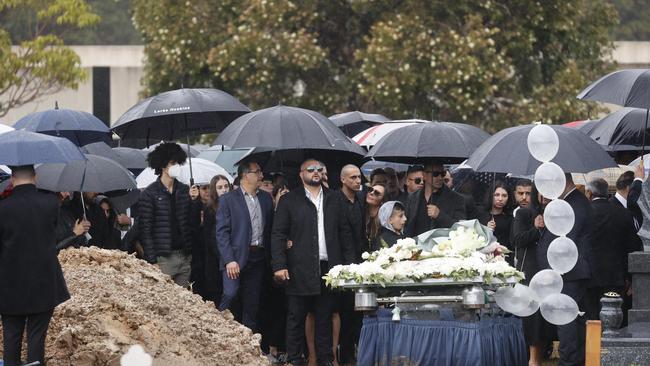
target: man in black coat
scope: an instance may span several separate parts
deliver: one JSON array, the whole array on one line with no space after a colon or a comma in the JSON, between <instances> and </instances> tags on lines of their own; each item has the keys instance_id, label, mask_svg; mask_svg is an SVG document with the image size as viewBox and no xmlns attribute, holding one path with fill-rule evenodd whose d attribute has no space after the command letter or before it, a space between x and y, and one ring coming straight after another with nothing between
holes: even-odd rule
<instances>
[{"instance_id":1,"label":"man in black coat","mask_svg":"<svg viewBox=\"0 0 650 366\"><path fill-rule=\"evenodd\" d=\"M459 194L449 189L444 183L445 170L442 164L438 163L430 163L425 166L424 175L424 187L410 195L407 204L406 216L408 219L405 230L405 234L409 237L413 237L430 230L438 228L448 228L458 221L466 219L465 204L465 199Z\"/></svg>"},{"instance_id":2,"label":"man in black coat","mask_svg":"<svg viewBox=\"0 0 650 366\"><path fill-rule=\"evenodd\" d=\"M59 201L55 195L38 192L35 185L36 179L33 166L12 167L12 179L14 188L11 196L0 202L0 312L3 328L3 356L5 366L21 365L21 351L23 332L27 329L27 362L44 362L46 332L55 307L70 298L60 265L57 258L56 241L56 230L59 207Z\"/></svg>"},{"instance_id":3,"label":"man in black coat","mask_svg":"<svg viewBox=\"0 0 650 366\"><path fill-rule=\"evenodd\" d=\"M643 168L643 164L638 165L634 171L636 172L626 171L617 179L616 186L617 193L609 200L617 206L627 209L631 214L633 218L635 227L638 232L643 222L643 215L638 204L638 200L641 194L643 180L645 177L645 172Z\"/></svg>"},{"instance_id":4,"label":"man in black coat","mask_svg":"<svg viewBox=\"0 0 650 366\"><path fill-rule=\"evenodd\" d=\"M591 272L589 260L591 248L593 225L593 215L591 206L584 194L577 190L570 174L565 174L566 180L565 189L561 198L570 204L574 212L575 220L573 228L566 237L573 240L578 250L578 261L572 270L562 275L564 283L562 293L567 295L574 299L580 309L585 309L585 302L588 282L591 277ZM571 365L578 365L584 363L585 322L583 317L579 316L567 325L557 326L557 331L560 342L560 360L558 365L562 366ZM539 241L537 251L537 260L540 270L550 268L547 257L547 253L550 243L558 237L544 227Z\"/></svg>"},{"instance_id":5,"label":"man in black coat","mask_svg":"<svg viewBox=\"0 0 650 366\"><path fill-rule=\"evenodd\" d=\"M628 254L643 249L642 243L636 232L631 214L622 207L614 204L607 200L608 184L604 179L600 178L588 182L586 194L591 201L593 212L593 233L591 257L591 267L592 277L589 285L587 313L590 319L599 320L600 300L604 293L612 291L622 295L624 290Z\"/></svg>"},{"instance_id":6,"label":"man in black coat","mask_svg":"<svg viewBox=\"0 0 650 366\"><path fill-rule=\"evenodd\" d=\"M174 143L161 143L148 156L149 165L159 177L156 181L152 183L141 193L138 204L139 208L139 222L140 238L144 251L145 260L153 264L157 264L163 273L170 275L175 283L188 288L191 268L191 256L192 224L190 220L190 200L189 187L176 179L180 173L180 165L185 162L187 155L179 145ZM197 199L195 204L200 204Z\"/></svg>"},{"instance_id":7,"label":"man in black coat","mask_svg":"<svg viewBox=\"0 0 650 366\"><path fill-rule=\"evenodd\" d=\"M302 357L305 332L305 318L308 312L313 312L315 319L315 340L317 361L319 365L331 365L333 361L332 344L332 294L321 279L333 266L354 262L354 251L348 226L343 224L343 208L334 193L322 188L320 174L324 168L317 160L309 159L301 164L300 176L304 185L284 195L279 201L275 215L272 233L272 266L276 279L287 282L286 289L288 307L287 320L287 346L288 362L294 365L306 365L306 360ZM292 241L291 247L287 248L288 239Z\"/></svg>"}]
</instances>

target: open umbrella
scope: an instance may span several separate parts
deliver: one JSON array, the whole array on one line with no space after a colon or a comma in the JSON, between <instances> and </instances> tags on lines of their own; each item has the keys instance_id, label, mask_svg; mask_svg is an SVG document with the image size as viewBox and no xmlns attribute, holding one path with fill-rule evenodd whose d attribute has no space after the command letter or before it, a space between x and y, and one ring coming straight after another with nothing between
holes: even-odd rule
<instances>
[{"instance_id":1,"label":"open umbrella","mask_svg":"<svg viewBox=\"0 0 650 366\"><path fill-rule=\"evenodd\" d=\"M534 124L512 127L500 131L486 140L468 159L466 164L478 172L512 173L518 175L533 175L540 164L529 152L527 144L528 135ZM574 129L555 125L550 125L555 131L559 138L559 149L556 156L552 161L557 164L567 173L587 173L595 170L618 166L600 145L583 133Z\"/></svg>"},{"instance_id":2,"label":"open umbrella","mask_svg":"<svg viewBox=\"0 0 650 366\"><path fill-rule=\"evenodd\" d=\"M468 124L448 122L428 122L418 123L397 129L387 134L376 143L365 156L377 160L406 163L425 162L434 158L442 160L447 163L459 163L467 159L490 135L478 128Z\"/></svg>"},{"instance_id":3,"label":"open umbrella","mask_svg":"<svg viewBox=\"0 0 650 366\"><path fill-rule=\"evenodd\" d=\"M645 109L646 114L643 131L647 131L650 108L650 69L627 69L613 72L599 79L591 84L578 94L577 99L611 103L627 107L631 107ZM643 132L641 150L643 155L645 148L645 134Z\"/></svg>"},{"instance_id":4,"label":"open umbrella","mask_svg":"<svg viewBox=\"0 0 650 366\"><path fill-rule=\"evenodd\" d=\"M356 135L360 132L376 125L389 121L389 119L382 115L378 114L370 114L357 111L348 112L334 115L329 117L330 120L349 137L352 137Z\"/></svg>"},{"instance_id":5,"label":"open umbrella","mask_svg":"<svg viewBox=\"0 0 650 366\"><path fill-rule=\"evenodd\" d=\"M187 89L183 88L162 93L144 100L127 110L115 123L112 129L123 140L144 138L149 146L149 140L164 140L169 141L186 137L189 153L189 136L198 134L220 132L232 121L243 114L250 112L250 109L228 93L215 89ZM191 173L192 164L190 156L189 163Z\"/></svg>"},{"instance_id":6,"label":"open umbrella","mask_svg":"<svg viewBox=\"0 0 650 366\"><path fill-rule=\"evenodd\" d=\"M217 175L223 175L232 183L234 178L222 167L210 161L198 158L194 158L193 161L194 184L201 185L209 184L212 178ZM149 168L146 168L137 176L136 180L138 188L145 188L158 179L158 177L153 169ZM190 180L189 164L186 163L181 166L181 172L178 178L178 180L188 185Z\"/></svg>"},{"instance_id":7,"label":"open umbrella","mask_svg":"<svg viewBox=\"0 0 650 366\"><path fill-rule=\"evenodd\" d=\"M86 154L87 160L75 161L69 162L65 164L42 164L36 167L36 171L38 178L36 187L55 192L64 191L95 192L100 193L117 190L137 188L131 173L118 163L110 159L96 155Z\"/></svg>"},{"instance_id":8,"label":"open umbrella","mask_svg":"<svg viewBox=\"0 0 650 366\"><path fill-rule=\"evenodd\" d=\"M13 127L0 123L0 134L8 132L15 130Z\"/></svg>"},{"instance_id":9,"label":"open umbrella","mask_svg":"<svg viewBox=\"0 0 650 366\"><path fill-rule=\"evenodd\" d=\"M645 127L646 110L635 108L631 108L625 107L594 122L586 133L593 139L599 143L606 151L620 151L639 150L643 149L643 145L648 131Z\"/></svg>"},{"instance_id":10,"label":"open umbrella","mask_svg":"<svg viewBox=\"0 0 650 366\"><path fill-rule=\"evenodd\" d=\"M415 119L411 119L409 120L398 120L386 122L380 125L374 126L360 132L351 139L357 143L357 144L366 148L369 149L373 146L382 138L389 133L397 129L419 123L425 123L430 121Z\"/></svg>"},{"instance_id":11,"label":"open umbrella","mask_svg":"<svg viewBox=\"0 0 650 366\"><path fill-rule=\"evenodd\" d=\"M118 155L109 145L104 142L93 142L95 143L88 144L80 148L86 154L90 154L104 157L120 163Z\"/></svg>"},{"instance_id":12,"label":"open umbrella","mask_svg":"<svg viewBox=\"0 0 650 366\"><path fill-rule=\"evenodd\" d=\"M232 149L256 147L246 158L262 162L266 170L271 160L281 168L286 165L307 157L314 157L323 161L331 173L335 172L343 164L347 162L361 162L365 151L348 137L323 115L311 110L281 105L249 113L232 122L217 138L215 142L220 145L228 146Z\"/></svg>"},{"instance_id":13,"label":"open umbrella","mask_svg":"<svg viewBox=\"0 0 650 366\"><path fill-rule=\"evenodd\" d=\"M23 130L15 130L0 135L0 164L12 166L32 165L42 163L63 163L74 160L85 160L85 157L79 148L67 139Z\"/></svg>"},{"instance_id":14,"label":"open umbrella","mask_svg":"<svg viewBox=\"0 0 650 366\"><path fill-rule=\"evenodd\" d=\"M81 111L66 109L59 109L57 104L54 109L29 114L19 120L14 124L14 128L60 137L65 137L78 146L83 146L87 144L100 141L105 142L110 142L110 131L106 124L92 114Z\"/></svg>"},{"instance_id":15,"label":"open umbrella","mask_svg":"<svg viewBox=\"0 0 650 366\"><path fill-rule=\"evenodd\" d=\"M147 153L139 149L128 148L124 147L117 147L112 149L118 156L118 161L125 167L130 170L141 170L147 168Z\"/></svg>"}]
</instances>

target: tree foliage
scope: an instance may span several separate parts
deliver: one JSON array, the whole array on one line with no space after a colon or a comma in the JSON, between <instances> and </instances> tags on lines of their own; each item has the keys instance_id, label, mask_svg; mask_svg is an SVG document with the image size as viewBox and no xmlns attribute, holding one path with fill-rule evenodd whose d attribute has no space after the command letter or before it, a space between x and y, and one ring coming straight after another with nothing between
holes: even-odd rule
<instances>
[{"instance_id":1,"label":"tree foliage","mask_svg":"<svg viewBox=\"0 0 650 366\"><path fill-rule=\"evenodd\" d=\"M574 98L585 85L613 68L608 56L612 48L610 33L617 20L616 10L606 0L546 1L496 0L481 1L353 0L303 1L273 0L199 0L182 3L171 0L133 0L134 21L145 41L147 60L145 82L147 95L178 87L210 86L228 90L254 109L282 103L314 109L327 114L357 109L384 114L395 119L418 117L473 123L490 130L533 120L562 122L586 117L591 106Z\"/></svg>"},{"instance_id":2,"label":"tree foliage","mask_svg":"<svg viewBox=\"0 0 650 366\"><path fill-rule=\"evenodd\" d=\"M79 83L87 77L86 73L81 69L78 55L64 45L60 34L51 31L54 27L60 30L86 27L96 23L99 19L89 8L84 0L0 0L0 11L4 14L27 14L25 28L31 32L31 36L20 41L16 47L12 47L12 40L8 31L0 27L0 116L4 116L11 109L34 100L44 95L54 93L64 88L77 88Z\"/></svg>"}]
</instances>

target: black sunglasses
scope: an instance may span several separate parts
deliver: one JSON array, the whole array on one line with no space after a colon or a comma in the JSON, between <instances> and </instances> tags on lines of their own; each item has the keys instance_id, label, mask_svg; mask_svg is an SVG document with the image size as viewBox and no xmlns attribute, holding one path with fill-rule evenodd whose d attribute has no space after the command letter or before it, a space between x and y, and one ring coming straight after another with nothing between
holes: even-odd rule
<instances>
[{"instance_id":1,"label":"black sunglasses","mask_svg":"<svg viewBox=\"0 0 650 366\"><path fill-rule=\"evenodd\" d=\"M373 195L377 197L383 195L383 192L380 192L379 190L372 188L374 187L369 187L368 190L368 194Z\"/></svg>"},{"instance_id":2,"label":"black sunglasses","mask_svg":"<svg viewBox=\"0 0 650 366\"><path fill-rule=\"evenodd\" d=\"M314 173L316 171L320 172L319 173L323 172L323 167L310 166L304 169L309 173Z\"/></svg>"}]
</instances>

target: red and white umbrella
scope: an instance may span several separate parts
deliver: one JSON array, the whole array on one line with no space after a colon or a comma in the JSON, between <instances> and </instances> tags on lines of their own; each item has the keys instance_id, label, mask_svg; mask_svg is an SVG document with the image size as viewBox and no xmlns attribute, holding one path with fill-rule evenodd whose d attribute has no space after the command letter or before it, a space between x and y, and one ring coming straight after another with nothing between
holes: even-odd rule
<instances>
[{"instance_id":1,"label":"red and white umbrella","mask_svg":"<svg viewBox=\"0 0 650 366\"><path fill-rule=\"evenodd\" d=\"M375 126L369 128L361 132L351 139L360 145L369 149L373 146L383 137L387 134L397 129L419 123L431 122L426 120L414 119L407 120L397 120L391 121Z\"/></svg>"}]
</instances>

